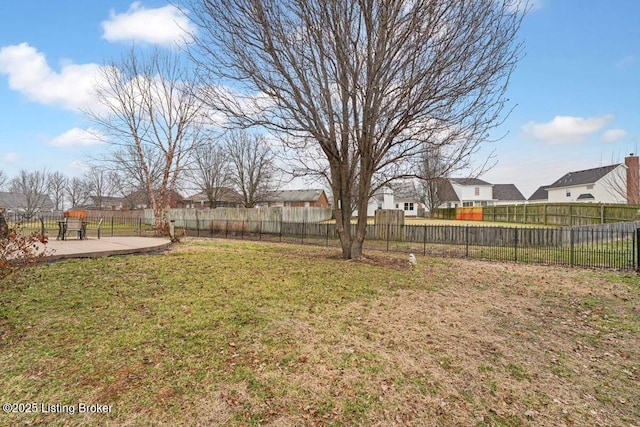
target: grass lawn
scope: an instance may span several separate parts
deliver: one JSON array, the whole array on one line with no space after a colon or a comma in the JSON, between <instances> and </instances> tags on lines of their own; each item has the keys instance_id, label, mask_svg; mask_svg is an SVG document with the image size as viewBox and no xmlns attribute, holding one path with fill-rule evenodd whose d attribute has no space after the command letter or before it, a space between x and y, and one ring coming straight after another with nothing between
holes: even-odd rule
<instances>
[{"instance_id":1,"label":"grass lawn","mask_svg":"<svg viewBox=\"0 0 640 427\"><path fill-rule=\"evenodd\" d=\"M336 249L254 242L189 240L162 254L65 261L36 266L0 283L0 400L4 403L35 403L36 414L1 413L0 425L279 425L385 425L558 426L640 425L640 280L636 275L465 260L418 257L418 268L409 270L406 255L370 252L366 261L342 261ZM110 405L109 413L78 413L78 403ZM75 413L42 413L55 404L74 409Z\"/></svg>"}]
</instances>

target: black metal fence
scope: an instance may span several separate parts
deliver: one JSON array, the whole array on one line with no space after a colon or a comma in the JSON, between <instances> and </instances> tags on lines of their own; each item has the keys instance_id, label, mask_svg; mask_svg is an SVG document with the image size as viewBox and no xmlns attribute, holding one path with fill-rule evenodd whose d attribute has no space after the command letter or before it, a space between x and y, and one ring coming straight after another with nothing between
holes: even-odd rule
<instances>
[{"instance_id":1,"label":"black metal fence","mask_svg":"<svg viewBox=\"0 0 640 427\"><path fill-rule=\"evenodd\" d=\"M551 228L500 227L490 226L412 225L367 225L364 250L381 250L439 256L574 266L578 267L629 270L640 270L640 222L577 227ZM335 224L329 223L293 223L277 221L183 220L174 223L178 237L182 236L258 240L339 247L339 239ZM101 236L151 236L156 235L152 225L139 218L102 217ZM43 231L53 238L58 234L60 215L54 215L21 222L23 231ZM87 221L88 238L97 237L97 225L101 218L88 216ZM356 225L352 223L352 235L356 233Z\"/></svg>"},{"instance_id":2,"label":"black metal fence","mask_svg":"<svg viewBox=\"0 0 640 427\"><path fill-rule=\"evenodd\" d=\"M570 228L539 228L433 225L367 225L365 249L372 249L440 256L473 258L491 260L563 265L580 267L628 270L639 269L638 224L626 223L616 227L612 224L605 228L574 227ZM339 247L339 240L335 224L327 223L292 223L257 221L228 221L184 221L175 224L177 234L187 236L274 241ZM352 227L352 235L356 230L355 223Z\"/></svg>"},{"instance_id":3,"label":"black metal fence","mask_svg":"<svg viewBox=\"0 0 640 427\"><path fill-rule=\"evenodd\" d=\"M100 217L88 216L85 220L87 224L87 234L89 238L97 237L99 226L101 236L154 236L155 232L152 225L146 224L142 218L128 217L124 216L110 217ZM7 221L11 227L18 226L24 232L40 231L51 238L57 238L60 228L60 224L63 219L62 214L52 214L30 219L25 219L4 215Z\"/></svg>"}]
</instances>

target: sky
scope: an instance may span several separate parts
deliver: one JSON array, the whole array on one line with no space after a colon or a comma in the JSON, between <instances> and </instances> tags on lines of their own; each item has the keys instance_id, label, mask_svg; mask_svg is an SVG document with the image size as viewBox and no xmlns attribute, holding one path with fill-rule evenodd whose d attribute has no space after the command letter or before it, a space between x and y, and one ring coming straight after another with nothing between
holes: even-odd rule
<instances>
[{"instance_id":1,"label":"sky","mask_svg":"<svg viewBox=\"0 0 640 427\"><path fill-rule=\"evenodd\" d=\"M511 112L506 119L489 137L496 141L484 143L475 160L480 163L492 153L495 166L480 177L491 183L514 183L527 198L540 186L550 184L568 172L623 162L626 155L640 151L640 0L532 0L532 8L524 20L519 36L523 44L523 56L512 75L507 95ZM90 94L100 66L126 52L133 43L142 49L158 44L169 49L181 43L190 23L175 7L162 0L55 0L0 1L0 169L11 178L22 169L60 171L69 176L80 176L86 169L87 158L105 149L91 134L91 124L80 111L93 106Z\"/></svg>"}]
</instances>

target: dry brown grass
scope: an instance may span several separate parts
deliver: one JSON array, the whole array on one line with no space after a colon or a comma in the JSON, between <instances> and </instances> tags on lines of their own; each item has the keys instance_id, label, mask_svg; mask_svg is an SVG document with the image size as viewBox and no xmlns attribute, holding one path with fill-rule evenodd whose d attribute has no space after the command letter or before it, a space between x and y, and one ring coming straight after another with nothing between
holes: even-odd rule
<instances>
[{"instance_id":1,"label":"dry brown grass","mask_svg":"<svg viewBox=\"0 0 640 427\"><path fill-rule=\"evenodd\" d=\"M332 249L285 245L221 241L205 242L189 241L165 255L70 263L87 270L82 288L108 289L111 303L85 295L56 305L56 313L71 308L79 330L60 331L62 323L56 322L57 329L38 335L47 326L32 314L46 308L47 295L35 296L26 287L17 294L22 307L14 307L5 293L1 366L8 387L0 396L16 400L21 386L26 396L68 402L79 398L114 404L115 412L105 417L0 417L0 425L38 420L60 425L264 425L283 426L320 425L429 426L640 426L640 281L636 275L500 263L418 257L418 267L411 271L404 255L370 253L365 261L342 261ZM60 275L65 263L34 269L35 278L45 269ZM34 364L33 354L48 355L48 363ZM71 359L80 349L92 358ZM100 276L103 266L117 277ZM89 322L105 313L110 321ZM47 344L53 332L58 342ZM123 277L131 277L131 284L122 283ZM90 369L77 363L92 363Z\"/></svg>"}]
</instances>

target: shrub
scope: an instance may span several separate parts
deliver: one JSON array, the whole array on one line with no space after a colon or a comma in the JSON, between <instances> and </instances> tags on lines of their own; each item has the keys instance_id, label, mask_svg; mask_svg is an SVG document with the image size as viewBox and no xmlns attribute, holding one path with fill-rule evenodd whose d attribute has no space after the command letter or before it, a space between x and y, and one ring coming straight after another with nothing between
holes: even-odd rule
<instances>
[{"instance_id":1,"label":"shrub","mask_svg":"<svg viewBox=\"0 0 640 427\"><path fill-rule=\"evenodd\" d=\"M0 212L0 281L4 280L7 276L33 263L39 258L44 256L46 252L47 237L38 232L35 232L28 235L22 235L18 226L12 229L8 227L3 215Z\"/></svg>"}]
</instances>

